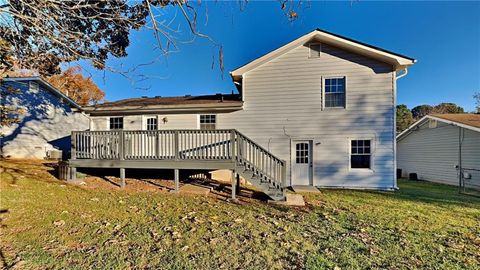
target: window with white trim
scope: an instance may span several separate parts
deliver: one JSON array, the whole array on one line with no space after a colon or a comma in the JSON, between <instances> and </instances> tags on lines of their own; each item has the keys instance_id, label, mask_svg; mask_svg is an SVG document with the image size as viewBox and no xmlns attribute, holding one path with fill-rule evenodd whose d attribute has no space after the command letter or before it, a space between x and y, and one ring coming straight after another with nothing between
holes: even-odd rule
<instances>
[{"instance_id":1,"label":"window with white trim","mask_svg":"<svg viewBox=\"0 0 480 270\"><path fill-rule=\"evenodd\" d=\"M216 128L216 115L200 115L199 119L200 125L200 130L215 130Z\"/></svg>"},{"instance_id":2,"label":"window with white trim","mask_svg":"<svg viewBox=\"0 0 480 270\"><path fill-rule=\"evenodd\" d=\"M110 117L109 122L110 131L111 130L122 130L123 128L123 117Z\"/></svg>"},{"instance_id":3,"label":"window with white trim","mask_svg":"<svg viewBox=\"0 0 480 270\"><path fill-rule=\"evenodd\" d=\"M158 122L157 117L149 117L147 118L146 119L146 130L157 130L158 128Z\"/></svg>"},{"instance_id":4,"label":"window with white trim","mask_svg":"<svg viewBox=\"0 0 480 270\"><path fill-rule=\"evenodd\" d=\"M350 167L353 169L371 169L371 140L351 140L351 148Z\"/></svg>"},{"instance_id":5,"label":"window with white trim","mask_svg":"<svg viewBox=\"0 0 480 270\"><path fill-rule=\"evenodd\" d=\"M321 44L317 43L311 43L313 44L309 44L309 58L319 58L321 55Z\"/></svg>"},{"instance_id":6,"label":"window with white trim","mask_svg":"<svg viewBox=\"0 0 480 270\"><path fill-rule=\"evenodd\" d=\"M325 108L345 108L346 92L346 87L345 83L346 81L345 77L336 77L334 78L325 78L324 83L324 100L325 98L324 104Z\"/></svg>"}]
</instances>

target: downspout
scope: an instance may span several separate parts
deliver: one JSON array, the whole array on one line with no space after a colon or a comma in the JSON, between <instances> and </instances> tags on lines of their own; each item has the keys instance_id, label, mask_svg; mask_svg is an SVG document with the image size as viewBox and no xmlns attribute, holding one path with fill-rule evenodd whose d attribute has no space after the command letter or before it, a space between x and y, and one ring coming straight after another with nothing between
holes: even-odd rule
<instances>
[{"instance_id":1,"label":"downspout","mask_svg":"<svg viewBox=\"0 0 480 270\"><path fill-rule=\"evenodd\" d=\"M458 154L458 158L459 184L459 192L462 192L463 181L463 176L462 157L462 153L463 135L463 128L459 126L459 143L458 148L459 146Z\"/></svg>"},{"instance_id":2,"label":"downspout","mask_svg":"<svg viewBox=\"0 0 480 270\"><path fill-rule=\"evenodd\" d=\"M397 91L396 81L401 78L407 75L408 73L408 69L406 66L403 73L398 76L392 76L393 96L393 106L394 110L393 115L393 124L394 122L393 131L393 147L394 169L393 174L394 178L394 190L398 190L397 180L397 135L396 124L397 118L396 120Z\"/></svg>"}]
</instances>

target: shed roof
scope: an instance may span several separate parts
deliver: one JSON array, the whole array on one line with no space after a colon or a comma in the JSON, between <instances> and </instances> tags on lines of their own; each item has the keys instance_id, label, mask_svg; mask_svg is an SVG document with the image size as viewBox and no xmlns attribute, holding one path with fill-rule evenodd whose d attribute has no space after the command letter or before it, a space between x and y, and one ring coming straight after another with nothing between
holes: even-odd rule
<instances>
[{"instance_id":1,"label":"shed roof","mask_svg":"<svg viewBox=\"0 0 480 270\"><path fill-rule=\"evenodd\" d=\"M397 141L398 141L409 135L416 127L426 122L431 119L446 123L452 125L457 126L478 132L480 132L480 114L473 114L464 113L460 114L435 114L427 115L413 124L407 129L400 133L397 137Z\"/></svg>"},{"instance_id":2,"label":"shed roof","mask_svg":"<svg viewBox=\"0 0 480 270\"><path fill-rule=\"evenodd\" d=\"M432 114L431 116L435 117L454 122L461 124L467 125L473 127L480 128L480 114Z\"/></svg>"}]
</instances>

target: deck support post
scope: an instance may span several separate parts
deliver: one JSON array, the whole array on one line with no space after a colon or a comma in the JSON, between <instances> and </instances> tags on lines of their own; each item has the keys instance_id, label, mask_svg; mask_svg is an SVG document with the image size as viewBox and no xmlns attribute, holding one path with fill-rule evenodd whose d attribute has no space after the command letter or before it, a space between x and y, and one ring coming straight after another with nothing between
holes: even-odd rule
<instances>
[{"instance_id":1,"label":"deck support post","mask_svg":"<svg viewBox=\"0 0 480 270\"><path fill-rule=\"evenodd\" d=\"M69 170L67 168L67 180L74 181L76 180L76 167L70 167Z\"/></svg>"},{"instance_id":2,"label":"deck support post","mask_svg":"<svg viewBox=\"0 0 480 270\"><path fill-rule=\"evenodd\" d=\"M123 188L126 186L125 175L125 168L120 168L120 176L121 180L120 187Z\"/></svg>"},{"instance_id":3,"label":"deck support post","mask_svg":"<svg viewBox=\"0 0 480 270\"><path fill-rule=\"evenodd\" d=\"M233 201L237 200L236 195L237 188L236 187L236 174L235 170L232 170L231 183L232 181L231 186L232 184L231 189L231 200Z\"/></svg>"},{"instance_id":4,"label":"deck support post","mask_svg":"<svg viewBox=\"0 0 480 270\"><path fill-rule=\"evenodd\" d=\"M179 169L174 169L174 173L175 187L175 192L179 192Z\"/></svg>"},{"instance_id":5,"label":"deck support post","mask_svg":"<svg viewBox=\"0 0 480 270\"><path fill-rule=\"evenodd\" d=\"M236 175L236 180L235 178L236 184L236 194L240 194L240 176L237 172L235 175Z\"/></svg>"}]
</instances>

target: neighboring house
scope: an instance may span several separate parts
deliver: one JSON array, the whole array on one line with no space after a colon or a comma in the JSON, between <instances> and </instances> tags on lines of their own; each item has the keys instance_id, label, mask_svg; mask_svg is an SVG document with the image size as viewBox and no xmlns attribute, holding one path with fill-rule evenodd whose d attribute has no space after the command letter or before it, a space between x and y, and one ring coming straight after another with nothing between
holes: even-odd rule
<instances>
[{"instance_id":1,"label":"neighboring house","mask_svg":"<svg viewBox=\"0 0 480 270\"><path fill-rule=\"evenodd\" d=\"M250 175L263 177L262 170L255 166L265 166L264 156L273 156L282 161L280 165L285 174L282 186L307 185L338 188L397 189L395 159L396 144L395 136L396 79L406 74L406 68L415 63L414 59L321 30L317 29L231 72L231 76L239 94L202 96L132 98L85 108L91 119L91 130L103 131L134 130L193 130L234 129L242 134L232 134L232 145L238 149L234 154L242 154L240 165L253 164ZM146 138L134 143L131 131L123 143L124 151L131 151L139 145L156 144ZM137 163L123 161L119 163L102 163L102 166L141 166L149 162ZM74 166L99 166L100 162L82 162L76 159ZM245 136L252 145L253 157L249 155L243 144ZM140 156L127 154L127 159L149 160L149 153ZM193 151L199 147L186 147L184 151ZM256 149L263 149L259 154L255 154Z\"/></svg>"},{"instance_id":2,"label":"neighboring house","mask_svg":"<svg viewBox=\"0 0 480 270\"><path fill-rule=\"evenodd\" d=\"M480 114L433 114L424 117L397 136L397 156L398 168L402 170L402 174L407 177L409 173L417 173L419 179L454 185L459 185L459 175L457 166L461 166L467 172L471 174L471 179L466 179L471 185L475 185L480 188Z\"/></svg>"},{"instance_id":3,"label":"neighboring house","mask_svg":"<svg viewBox=\"0 0 480 270\"><path fill-rule=\"evenodd\" d=\"M1 152L3 157L24 158L37 158L42 159L46 157L47 151L55 149L62 150L65 158L70 150L70 136L72 131L77 130L86 130L89 126L89 121L88 116L80 112L80 106L46 81L38 77L21 77L17 78L4 78L1 83L2 92L8 87L12 87L19 90L19 92L2 97L2 104L10 105L19 108L23 109L24 113L19 115L19 123L8 126L4 126L0 127Z\"/></svg>"}]
</instances>

